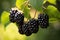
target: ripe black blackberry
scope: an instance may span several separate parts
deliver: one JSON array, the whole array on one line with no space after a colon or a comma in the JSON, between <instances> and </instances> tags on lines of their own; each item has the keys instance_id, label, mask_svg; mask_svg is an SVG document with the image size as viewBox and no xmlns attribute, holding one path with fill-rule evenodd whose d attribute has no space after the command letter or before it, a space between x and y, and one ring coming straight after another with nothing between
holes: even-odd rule
<instances>
[{"instance_id":1,"label":"ripe black blackberry","mask_svg":"<svg viewBox=\"0 0 60 40\"><path fill-rule=\"evenodd\" d=\"M14 23L15 21L14 16L15 18L15 12L16 14L17 10L11 10L10 13L9 17L10 21Z\"/></svg>"},{"instance_id":2,"label":"ripe black blackberry","mask_svg":"<svg viewBox=\"0 0 60 40\"><path fill-rule=\"evenodd\" d=\"M17 12L15 15L15 19L17 24L22 25L23 25L24 20L24 16L25 15L21 14L21 12Z\"/></svg>"},{"instance_id":3,"label":"ripe black blackberry","mask_svg":"<svg viewBox=\"0 0 60 40\"><path fill-rule=\"evenodd\" d=\"M29 30L29 26L28 23L26 23L22 25L22 30L23 28L24 34L27 36L29 36L33 33Z\"/></svg>"},{"instance_id":4,"label":"ripe black blackberry","mask_svg":"<svg viewBox=\"0 0 60 40\"><path fill-rule=\"evenodd\" d=\"M22 30L22 26L19 26L18 29L18 31L20 34L24 34L24 31Z\"/></svg>"},{"instance_id":5,"label":"ripe black blackberry","mask_svg":"<svg viewBox=\"0 0 60 40\"><path fill-rule=\"evenodd\" d=\"M39 14L38 17L38 22L41 28L47 28L49 25L49 16L46 14Z\"/></svg>"},{"instance_id":6,"label":"ripe black blackberry","mask_svg":"<svg viewBox=\"0 0 60 40\"><path fill-rule=\"evenodd\" d=\"M35 19L31 19L31 21L30 19L28 23L29 25L29 30L33 33L37 33L39 29L38 25L38 21Z\"/></svg>"}]
</instances>

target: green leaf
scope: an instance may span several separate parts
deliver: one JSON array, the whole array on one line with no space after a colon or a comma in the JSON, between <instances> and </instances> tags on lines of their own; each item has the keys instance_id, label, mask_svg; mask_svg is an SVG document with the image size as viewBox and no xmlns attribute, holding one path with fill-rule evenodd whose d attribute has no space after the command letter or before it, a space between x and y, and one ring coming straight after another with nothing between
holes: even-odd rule
<instances>
[{"instance_id":1,"label":"green leaf","mask_svg":"<svg viewBox=\"0 0 60 40\"><path fill-rule=\"evenodd\" d=\"M16 8L17 6L20 10L21 6L22 5L23 5L26 0L16 0Z\"/></svg>"},{"instance_id":2,"label":"green leaf","mask_svg":"<svg viewBox=\"0 0 60 40\"><path fill-rule=\"evenodd\" d=\"M21 11L22 9L24 13L24 16L28 19L32 18L30 16L30 8L29 10L28 6L22 5L21 7Z\"/></svg>"},{"instance_id":3,"label":"green leaf","mask_svg":"<svg viewBox=\"0 0 60 40\"><path fill-rule=\"evenodd\" d=\"M60 13L57 9L56 7L49 5L45 11L45 13L47 13L48 14L50 18L55 18L60 19Z\"/></svg>"},{"instance_id":4,"label":"green leaf","mask_svg":"<svg viewBox=\"0 0 60 40\"><path fill-rule=\"evenodd\" d=\"M4 11L1 16L1 23L6 26L9 22L9 12Z\"/></svg>"},{"instance_id":5,"label":"green leaf","mask_svg":"<svg viewBox=\"0 0 60 40\"><path fill-rule=\"evenodd\" d=\"M56 0L48 0L48 2L53 3L51 4L56 4Z\"/></svg>"},{"instance_id":6,"label":"green leaf","mask_svg":"<svg viewBox=\"0 0 60 40\"><path fill-rule=\"evenodd\" d=\"M44 0L30 0L30 3L33 8L39 11L41 11Z\"/></svg>"}]
</instances>

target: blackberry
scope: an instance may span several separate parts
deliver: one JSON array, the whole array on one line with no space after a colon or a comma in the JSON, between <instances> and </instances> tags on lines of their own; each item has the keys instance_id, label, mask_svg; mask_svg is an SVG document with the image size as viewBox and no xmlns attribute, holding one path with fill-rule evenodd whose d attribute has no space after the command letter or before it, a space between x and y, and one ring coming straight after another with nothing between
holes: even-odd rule
<instances>
[{"instance_id":1,"label":"blackberry","mask_svg":"<svg viewBox=\"0 0 60 40\"><path fill-rule=\"evenodd\" d=\"M18 27L18 31L20 34L24 34L24 30L23 32L22 27L23 26Z\"/></svg>"},{"instance_id":2,"label":"blackberry","mask_svg":"<svg viewBox=\"0 0 60 40\"><path fill-rule=\"evenodd\" d=\"M23 25L24 19L24 15L19 12L18 11L15 15L15 19L17 24L22 25Z\"/></svg>"},{"instance_id":3,"label":"blackberry","mask_svg":"<svg viewBox=\"0 0 60 40\"><path fill-rule=\"evenodd\" d=\"M15 21L14 16L15 18L15 12L16 14L17 10L11 10L10 13L9 17L10 21L14 23Z\"/></svg>"},{"instance_id":4,"label":"blackberry","mask_svg":"<svg viewBox=\"0 0 60 40\"><path fill-rule=\"evenodd\" d=\"M28 23L29 25L29 30L33 33L37 33L39 29L38 25L38 21L37 20L32 18Z\"/></svg>"},{"instance_id":5,"label":"blackberry","mask_svg":"<svg viewBox=\"0 0 60 40\"><path fill-rule=\"evenodd\" d=\"M47 28L49 25L49 16L46 14L39 14L38 17L38 22L41 28Z\"/></svg>"},{"instance_id":6,"label":"blackberry","mask_svg":"<svg viewBox=\"0 0 60 40\"><path fill-rule=\"evenodd\" d=\"M23 28L24 34L27 36L29 36L33 33L29 30L29 26L28 23L26 23L22 25L22 30Z\"/></svg>"}]
</instances>

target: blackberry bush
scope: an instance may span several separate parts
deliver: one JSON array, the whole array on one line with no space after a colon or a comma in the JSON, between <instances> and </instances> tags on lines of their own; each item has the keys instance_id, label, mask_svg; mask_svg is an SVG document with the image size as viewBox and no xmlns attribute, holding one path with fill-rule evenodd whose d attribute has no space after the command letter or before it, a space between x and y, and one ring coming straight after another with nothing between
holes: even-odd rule
<instances>
[{"instance_id":1,"label":"blackberry bush","mask_svg":"<svg viewBox=\"0 0 60 40\"><path fill-rule=\"evenodd\" d=\"M46 14L39 14L38 17L38 22L41 28L47 28L49 24L49 16Z\"/></svg>"},{"instance_id":2,"label":"blackberry bush","mask_svg":"<svg viewBox=\"0 0 60 40\"><path fill-rule=\"evenodd\" d=\"M36 19L32 19L28 22L29 26L29 30L33 33L37 33L39 29L38 25L38 21Z\"/></svg>"},{"instance_id":3,"label":"blackberry bush","mask_svg":"<svg viewBox=\"0 0 60 40\"><path fill-rule=\"evenodd\" d=\"M22 26L22 28L24 32L24 34L27 36L29 36L33 33L29 30L29 26L28 23L24 23Z\"/></svg>"}]
</instances>

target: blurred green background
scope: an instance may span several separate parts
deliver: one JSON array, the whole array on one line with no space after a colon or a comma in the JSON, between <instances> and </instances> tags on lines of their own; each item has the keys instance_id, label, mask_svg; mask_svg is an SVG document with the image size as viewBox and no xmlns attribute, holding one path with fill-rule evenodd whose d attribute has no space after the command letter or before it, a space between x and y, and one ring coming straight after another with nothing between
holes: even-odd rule
<instances>
[{"instance_id":1,"label":"blurred green background","mask_svg":"<svg viewBox=\"0 0 60 40\"><path fill-rule=\"evenodd\" d=\"M31 0L29 1L30 3L34 9L31 9L31 10L26 6L26 7L24 7L25 5L22 5L24 2L28 0L0 0L0 40L60 40L60 11L57 9L57 7L53 6L53 5L56 5L56 0ZM39 30L38 33L35 34L33 34L30 36L21 35L21 34L19 34L19 32L18 32L18 28L15 23L12 23L9 21L9 15L10 13L9 12L11 8L16 7L24 11L24 14L26 19L32 18L34 16L34 9L36 9L37 11L39 11L39 12L37 12L37 15L36 16L37 16L40 11L42 11L41 7L42 8L43 3L45 3L46 1L48 1L49 3L53 4L53 5L50 5L46 7L46 9L43 11L49 15L49 27L45 29L42 28L39 28ZM29 12L31 12L29 13ZM59 4L60 5L60 4ZM23 9L24 9L24 10ZM33 11L32 10L33 10ZM30 16L29 15L30 15ZM29 17L28 17L29 16Z\"/></svg>"}]
</instances>

